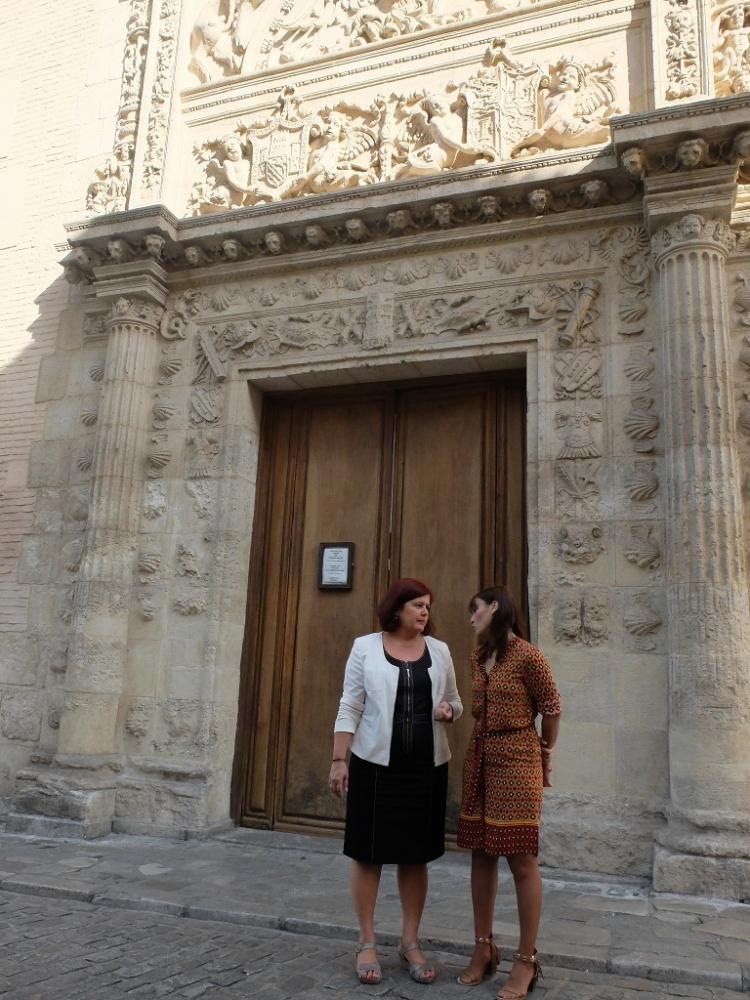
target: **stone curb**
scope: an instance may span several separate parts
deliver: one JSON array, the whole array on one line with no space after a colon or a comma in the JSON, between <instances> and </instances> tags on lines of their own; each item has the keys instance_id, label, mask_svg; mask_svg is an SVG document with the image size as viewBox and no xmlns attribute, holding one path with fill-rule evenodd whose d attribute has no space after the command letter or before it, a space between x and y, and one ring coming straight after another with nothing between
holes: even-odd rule
<instances>
[{"instance_id":1,"label":"stone curb","mask_svg":"<svg viewBox=\"0 0 750 1000\"><path fill-rule=\"evenodd\" d=\"M320 921L188 904L182 904L154 898L121 896L12 879L0 880L0 891L62 899L69 899L112 908L146 911L182 918L284 931L289 933L355 941L358 933L354 927ZM662 962L642 953L621 954L604 957L572 953L558 947L540 952L541 961L555 968L615 975L663 983L715 987L742 992L750 992L750 979L743 977L742 967L736 963L716 961L714 968L700 967L687 968L683 959L679 965L676 959L668 957ZM471 945L445 938L424 936L423 943L432 949L455 955L471 954ZM379 940L385 947L396 947L400 939L397 933L379 932Z\"/></svg>"}]
</instances>

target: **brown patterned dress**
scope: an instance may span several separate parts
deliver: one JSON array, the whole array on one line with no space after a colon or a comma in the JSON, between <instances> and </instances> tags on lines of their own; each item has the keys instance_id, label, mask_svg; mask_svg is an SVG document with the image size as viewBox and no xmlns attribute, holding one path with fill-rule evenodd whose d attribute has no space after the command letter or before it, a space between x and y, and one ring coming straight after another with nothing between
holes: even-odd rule
<instances>
[{"instance_id":1,"label":"brown patterned dress","mask_svg":"<svg viewBox=\"0 0 750 1000\"><path fill-rule=\"evenodd\" d=\"M464 765L463 794L457 841L460 847L483 851L490 855L537 854L542 800L542 772L540 746L535 721L537 714L558 715L561 711L561 702L548 662L538 649L519 637L513 637L503 658L494 664L488 676L484 666L487 650L482 645L471 653L472 681L472 709L475 725Z\"/></svg>"}]
</instances>

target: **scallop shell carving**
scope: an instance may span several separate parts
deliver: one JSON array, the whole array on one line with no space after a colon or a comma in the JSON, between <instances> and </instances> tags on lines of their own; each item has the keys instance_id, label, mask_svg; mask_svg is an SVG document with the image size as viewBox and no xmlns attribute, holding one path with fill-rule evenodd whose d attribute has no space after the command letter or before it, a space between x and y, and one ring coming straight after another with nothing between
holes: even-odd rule
<instances>
[{"instance_id":1,"label":"scallop shell carving","mask_svg":"<svg viewBox=\"0 0 750 1000\"><path fill-rule=\"evenodd\" d=\"M455 280L464 276L472 269L472 262L466 255L463 255L452 258L446 258L444 261L444 272L449 279Z\"/></svg>"},{"instance_id":2,"label":"scallop shell carving","mask_svg":"<svg viewBox=\"0 0 750 1000\"><path fill-rule=\"evenodd\" d=\"M170 461L172 457L171 451L164 449L157 449L148 453L147 460L149 467L155 472L162 470Z\"/></svg>"},{"instance_id":3,"label":"scallop shell carving","mask_svg":"<svg viewBox=\"0 0 750 1000\"><path fill-rule=\"evenodd\" d=\"M212 307L219 311L227 310L240 296L239 290L235 287L219 287L213 291L210 298Z\"/></svg>"},{"instance_id":4,"label":"scallop shell carving","mask_svg":"<svg viewBox=\"0 0 750 1000\"><path fill-rule=\"evenodd\" d=\"M528 245L509 250L505 252L496 252L494 257L497 270L504 274L510 274L515 272L522 263L529 263L532 258L531 251Z\"/></svg>"},{"instance_id":5,"label":"scallop shell carving","mask_svg":"<svg viewBox=\"0 0 750 1000\"><path fill-rule=\"evenodd\" d=\"M636 450L649 451L653 450L653 441L658 430L659 424L659 416L650 409L654 402L651 398L641 397L632 401L632 409L624 418L624 430L628 436L637 442Z\"/></svg>"},{"instance_id":6,"label":"scallop shell carving","mask_svg":"<svg viewBox=\"0 0 750 1000\"><path fill-rule=\"evenodd\" d=\"M346 289L353 291L360 291L368 282L366 276L362 271L358 270L344 272L341 278L341 282Z\"/></svg>"},{"instance_id":7,"label":"scallop shell carving","mask_svg":"<svg viewBox=\"0 0 750 1000\"><path fill-rule=\"evenodd\" d=\"M635 382L643 382L648 380L653 374L655 370L655 365L652 359L653 348L650 346L644 346L631 349L624 367L624 373L629 380Z\"/></svg>"},{"instance_id":8,"label":"scallop shell carving","mask_svg":"<svg viewBox=\"0 0 750 1000\"><path fill-rule=\"evenodd\" d=\"M386 280L392 280L397 284L402 286L411 284L416 281L429 275L429 265L425 262L421 262L410 260L406 260L389 267L386 272Z\"/></svg>"},{"instance_id":9,"label":"scallop shell carving","mask_svg":"<svg viewBox=\"0 0 750 1000\"><path fill-rule=\"evenodd\" d=\"M92 381L99 383L103 380L105 367L103 361L96 361L89 369L89 375Z\"/></svg>"},{"instance_id":10,"label":"scallop shell carving","mask_svg":"<svg viewBox=\"0 0 750 1000\"><path fill-rule=\"evenodd\" d=\"M158 553L143 553L139 555L138 564L138 569L140 573L153 574L158 570L161 564L161 555Z\"/></svg>"},{"instance_id":11,"label":"scallop shell carving","mask_svg":"<svg viewBox=\"0 0 750 1000\"><path fill-rule=\"evenodd\" d=\"M661 563L661 551L659 543L653 536L654 530L651 525L639 525L631 527L631 542L625 550L625 557L631 563L645 570L653 570L658 569Z\"/></svg>"},{"instance_id":12,"label":"scallop shell carving","mask_svg":"<svg viewBox=\"0 0 750 1000\"><path fill-rule=\"evenodd\" d=\"M81 414L81 420L84 425L88 427L94 426L97 422L98 416L98 410L94 408L85 408Z\"/></svg>"},{"instance_id":13,"label":"scallop shell carving","mask_svg":"<svg viewBox=\"0 0 750 1000\"><path fill-rule=\"evenodd\" d=\"M173 416L177 409L171 404L164 402L157 402L152 409L154 424L157 425L163 425Z\"/></svg>"},{"instance_id":14,"label":"scallop shell carving","mask_svg":"<svg viewBox=\"0 0 750 1000\"><path fill-rule=\"evenodd\" d=\"M300 286L300 290L303 297L309 300L313 300L319 297L324 292L324 287L317 279L313 278L305 282L302 282Z\"/></svg>"},{"instance_id":15,"label":"scallop shell carving","mask_svg":"<svg viewBox=\"0 0 750 1000\"><path fill-rule=\"evenodd\" d=\"M659 488L659 481L655 471L655 463L647 462L638 462L625 481L625 489L630 499L637 502L647 501L655 496Z\"/></svg>"},{"instance_id":16,"label":"scallop shell carving","mask_svg":"<svg viewBox=\"0 0 750 1000\"><path fill-rule=\"evenodd\" d=\"M180 358L167 357L162 359L159 366L160 378L160 383L163 384L170 379L181 370L183 363Z\"/></svg>"},{"instance_id":17,"label":"scallop shell carving","mask_svg":"<svg viewBox=\"0 0 750 1000\"><path fill-rule=\"evenodd\" d=\"M648 603L646 595L636 595L631 606L624 615L624 625L632 635L641 636L648 635L655 632L662 624L662 619L659 613Z\"/></svg>"},{"instance_id":18,"label":"scallop shell carving","mask_svg":"<svg viewBox=\"0 0 750 1000\"><path fill-rule=\"evenodd\" d=\"M86 452L77 459L76 464L77 468L82 472L86 472L91 470L93 463L93 453Z\"/></svg>"},{"instance_id":19,"label":"scallop shell carving","mask_svg":"<svg viewBox=\"0 0 750 1000\"><path fill-rule=\"evenodd\" d=\"M264 287L259 294L259 300L262 305L267 306L272 306L280 299L280 293L275 289L271 287Z\"/></svg>"}]
</instances>

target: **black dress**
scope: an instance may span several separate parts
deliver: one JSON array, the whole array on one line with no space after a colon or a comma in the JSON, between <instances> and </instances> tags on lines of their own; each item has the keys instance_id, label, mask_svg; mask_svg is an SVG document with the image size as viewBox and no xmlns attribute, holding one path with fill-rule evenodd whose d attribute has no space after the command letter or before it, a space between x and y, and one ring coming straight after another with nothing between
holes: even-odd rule
<instances>
[{"instance_id":1,"label":"black dress","mask_svg":"<svg viewBox=\"0 0 750 1000\"><path fill-rule=\"evenodd\" d=\"M386 659L400 672L395 705L389 766L376 765L351 754L347 803L344 854L357 861L372 863L426 863L444 854L444 834L447 793L448 764L434 766L432 690L428 671L431 664L430 652L426 649L421 659L411 662L399 661L386 654Z\"/></svg>"}]
</instances>

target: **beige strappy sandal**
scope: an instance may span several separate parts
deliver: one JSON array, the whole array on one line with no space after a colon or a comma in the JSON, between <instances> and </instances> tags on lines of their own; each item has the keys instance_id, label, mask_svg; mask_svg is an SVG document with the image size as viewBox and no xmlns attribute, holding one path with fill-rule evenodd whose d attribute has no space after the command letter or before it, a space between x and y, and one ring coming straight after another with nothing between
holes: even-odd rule
<instances>
[{"instance_id":1,"label":"beige strappy sandal","mask_svg":"<svg viewBox=\"0 0 750 1000\"><path fill-rule=\"evenodd\" d=\"M408 966L409 974L412 980L421 984L428 985L434 982L435 978L435 968L426 962L419 963L410 961L407 956L409 952L422 949L419 940L406 945L399 945L398 949L398 953L403 962Z\"/></svg>"},{"instance_id":2,"label":"beige strappy sandal","mask_svg":"<svg viewBox=\"0 0 750 1000\"><path fill-rule=\"evenodd\" d=\"M526 991L522 993L508 988L507 986L503 987L496 995L496 1000L523 1000L527 995L533 991L537 983L538 978L543 977L541 966L536 957L537 951L535 948L533 955L529 956L524 955L519 952L514 953L513 957L513 961L532 965L533 969L533 974Z\"/></svg>"},{"instance_id":3,"label":"beige strappy sandal","mask_svg":"<svg viewBox=\"0 0 750 1000\"><path fill-rule=\"evenodd\" d=\"M457 978L458 984L467 987L473 987L481 984L484 979L493 976L499 963L500 954L499 949L493 939L493 933L486 937L480 936L475 938L475 944L489 945L490 953L488 960L479 975L467 975L471 967L471 963L461 972Z\"/></svg>"},{"instance_id":4,"label":"beige strappy sandal","mask_svg":"<svg viewBox=\"0 0 750 1000\"><path fill-rule=\"evenodd\" d=\"M375 961L370 963L356 964L356 973L360 983L367 985L378 985L382 980L382 970L379 961ZM375 950L377 946L375 942L364 942L358 944L355 950L355 955L358 956L362 951L370 949Z\"/></svg>"}]
</instances>

